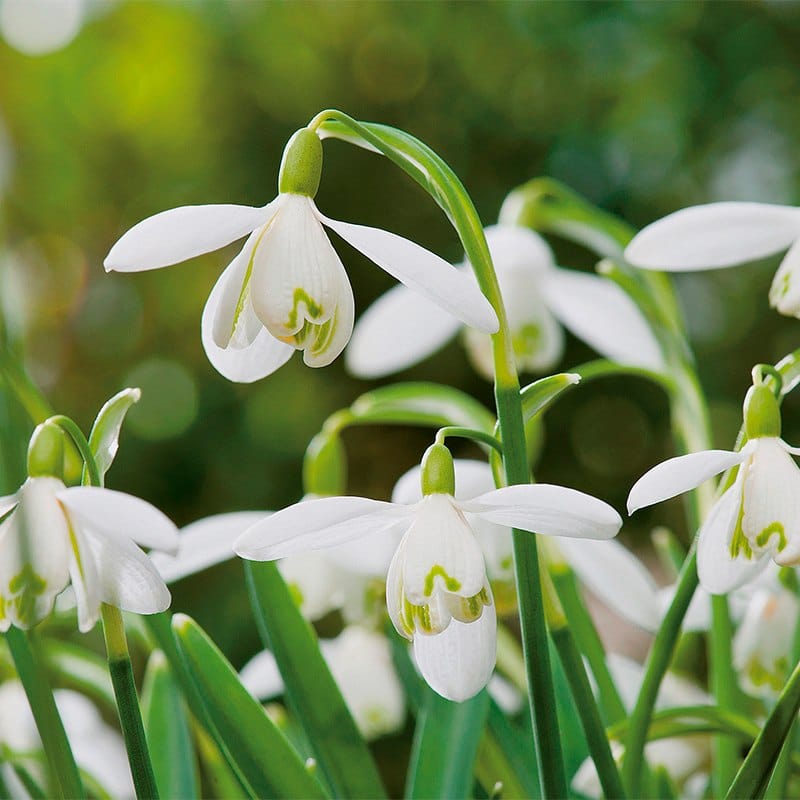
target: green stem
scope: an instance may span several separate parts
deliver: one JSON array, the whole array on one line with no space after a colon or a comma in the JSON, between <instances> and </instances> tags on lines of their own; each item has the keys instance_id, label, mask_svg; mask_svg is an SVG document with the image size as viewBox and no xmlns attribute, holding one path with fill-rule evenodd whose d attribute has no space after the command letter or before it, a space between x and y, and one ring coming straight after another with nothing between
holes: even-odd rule
<instances>
[{"instance_id":1,"label":"green stem","mask_svg":"<svg viewBox=\"0 0 800 800\"><path fill-rule=\"evenodd\" d=\"M590 754L594 762L603 791L606 798L625 798L625 792L616 763L613 757L605 730L580 653L568 625L551 626L551 635L570 687L570 691L580 716L583 729L586 736Z\"/></svg>"},{"instance_id":2,"label":"green stem","mask_svg":"<svg viewBox=\"0 0 800 800\"><path fill-rule=\"evenodd\" d=\"M110 674L117 702L118 712L135 788L137 800L157 800L158 792L145 736L121 612L112 606L103 603L102 612L104 633Z\"/></svg>"},{"instance_id":3,"label":"green stem","mask_svg":"<svg viewBox=\"0 0 800 800\"><path fill-rule=\"evenodd\" d=\"M440 429L436 435L436 444L444 444L445 439L449 437L458 437L470 440L491 447L502 456L503 452L502 444L493 436L484 432L462 427L454 426L448 426Z\"/></svg>"},{"instance_id":4,"label":"green stem","mask_svg":"<svg viewBox=\"0 0 800 800\"><path fill-rule=\"evenodd\" d=\"M53 790L62 798L84 798L85 794L79 774L55 701L44 666L44 660L36 651L35 644L30 635L13 626L6 632L6 640L18 674L27 696L41 740L51 774Z\"/></svg>"},{"instance_id":5,"label":"green stem","mask_svg":"<svg viewBox=\"0 0 800 800\"><path fill-rule=\"evenodd\" d=\"M738 798L758 798L764 790L770 775L800 709L800 662L798 662L773 709L747 755L726 795L726 800L738 800Z\"/></svg>"},{"instance_id":6,"label":"green stem","mask_svg":"<svg viewBox=\"0 0 800 800\"><path fill-rule=\"evenodd\" d=\"M458 234L481 289L498 316L499 331L491 337L495 376L495 393L507 484L524 484L530 481L519 384L506 312L481 221L469 196L458 178L444 161L427 146L405 133L385 126L361 123L336 110L326 110L317 115L308 126L314 130L323 126L335 134L343 125L347 130L346 138L357 137L378 149L419 183L445 211ZM562 748L555 713L555 694L547 644L547 632L543 610L536 537L515 530L513 535L515 567L524 656L528 675L529 699L543 798L566 797L567 789Z\"/></svg>"}]
</instances>

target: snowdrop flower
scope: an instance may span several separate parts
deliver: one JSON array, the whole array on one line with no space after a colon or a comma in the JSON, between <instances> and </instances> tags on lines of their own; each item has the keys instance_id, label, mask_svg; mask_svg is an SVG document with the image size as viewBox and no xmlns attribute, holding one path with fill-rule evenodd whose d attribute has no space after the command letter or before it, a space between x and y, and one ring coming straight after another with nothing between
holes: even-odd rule
<instances>
[{"instance_id":1,"label":"snowdrop flower","mask_svg":"<svg viewBox=\"0 0 800 800\"><path fill-rule=\"evenodd\" d=\"M785 684L791 667L790 661L794 636L800 614L800 605L793 592L780 585L772 590L761 589L756 592L733 639L733 663L740 677L743 689L757 696L776 697Z\"/></svg>"},{"instance_id":2,"label":"snowdrop flower","mask_svg":"<svg viewBox=\"0 0 800 800\"><path fill-rule=\"evenodd\" d=\"M140 614L159 613L170 605L170 593L148 557L137 545L172 551L177 545L177 530L171 521L152 505L128 494L103 488L84 486L67 488L60 479L38 471L36 464L37 443L46 445L53 430L46 422L34 432L29 460L29 477L16 494L0 499L0 513L11 512L0 525L0 630L5 631L12 624L25 629L33 627L51 612L56 596L71 582L76 594L79 628L83 632L90 630L99 618L101 602Z\"/></svg>"},{"instance_id":3,"label":"snowdrop flower","mask_svg":"<svg viewBox=\"0 0 800 800\"><path fill-rule=\"evenodd\" d=\"M58 689L53 694L78 766L97 780L113 798L133 798L135 794L125 747L121 735L104 722L96 707L86 696L70 690ZM23 686L13 679L0 685L0 743L19 756L41 750L41 741ZM3 777L10 785L12 796L26 798L30 796L21 785L12 769L3 764ZM27 764L38 778L38 764Z\"/></svg>"},{"instance_id":4,"label":"snowdrop flower","mask_svg":"<svg viewBox=\"0 0 800 800\"><path fill-rule=\"evenodd\" d=\"M216 282L202 314L202 341L210 361L221 374L234 381L252 382L282 367L296 349L303 350L305 364L315 367L327 366L340 354L351 337L355 305L347 274L322 225L331 229L394 277L434 302L440 315L453 314L464 323L491 333L499 329L495 312L473 281L421 246L387 231L333 220L323 215L314 203L322 168L322 145L316 132L302 128L289 141L283 154L277 198L263 207L228 205L186 206L163 212L138 223L115 244L105 260L105 269L129 272L160 268L218 249L249 234L244 247Z\"/></svg>"},{"instance_id":5,"label":"snowdrop flower","mask_svg":"<svg viewBox=\"0 0 800 800\"><path fill-rule=\"evenodd\" d=\"M334 639L320 639L320 649L351 713L363 736L370 740L394 733L403 727L406 714L405 696L392 661L390 645L385 636L359 625L349 625ZM284 687L274 656L268 651L261 651L243 667L240 676L243 684L259 701L282 695Z\"/></svg>"},{"instance_id":6,"label":"snowdrop flower","mask_svg":"<svg viewBox=\"0 0 800 800\"><path fill-rule=\"evenodd\" d=\"M772 392L765 384L758 384L749 389L744 406L745 430L749 440L740 452L717 450L704 451L670 459L650 470L632 488L628 500L629 513L693 489L718 473L737 467L736 479L714 505L698 534L697 564L701 585L712 594L723 594L741 585L766 567L772 558L780 566L800 565L800 471L790 455L800 453L780 439L780 410Z\"/></svg>"},{"instance_id":7,"label":"snowdrop flower","mask_svg":"<svg viewBox=\"0 0 800 800\"><path fill-rule=\"evenodd\" d=\"M564 345L562 324L605 356L623 362L663 371L663 361L659 346L636 305L615 283L599 276L556 267L551 249L542 237L527 228L509 225L497 225L486 228L485 234L495 267L508 318L516 360L520 371L542 372L560 360ZM415 295L404 286L396 286L377 300L359 319L346 354L347 368L361 378L375 378L409 367L437 351L461 331L468 355L475 369L490 381L494 377L490 338L476 328L463 328L457 319L442 314L434 303ZM462 275L471 277L471 268L467 261L456 266Z\"/></svg>"},{"instance_id":8,"label":"snowdrop flower","mask_svg":"<svg viewBox=\"0 0 800 800\"><path fill-rule=\"evenodd\" d=\"M386 596L389 614L398 633L413 641L415 658L424 678L433 689L446 698L460 702L476 694L487 684L495 664L496 614L483 556L470 521L477 519L548 535L600 538L614 537L621 526L621 518L610 506L581 492L550 485L516 485L488 492L466 502L454 499L454 473L451 455L444 445L435 444L425 453L422 472L422 500L410 506L356 497L327 497L300 503L278 512L248 529L235 544L237 553L244 558L269 561L299 552L404 533L388 570Z\"/></svg>"},{"instance_id":9,"label":"snowdrop flower","mask_svg":"<svg viewBox=\"0 0 800 800\"><path fill-rule=\"evenodd\" d=\"M624 254L628 262L641 268L674 271L688 271L725 268L767 257L788 249L775 276L769 294L770 304L781 313L800 318L800 208L751 202L718 202L688 208L675 212L643 229L630 243Z\"/></svg>"}]
</instances>

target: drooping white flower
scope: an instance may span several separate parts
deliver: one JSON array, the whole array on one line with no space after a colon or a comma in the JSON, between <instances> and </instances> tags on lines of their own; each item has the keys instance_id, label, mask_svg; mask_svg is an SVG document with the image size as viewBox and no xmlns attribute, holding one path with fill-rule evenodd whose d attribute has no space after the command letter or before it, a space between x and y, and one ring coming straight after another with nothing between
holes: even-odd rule
<instances>
[{"instance_id":1,"label":"drooping white flower","mask_svg":"<svg viewBox=\"0 0 800 800\"><path fill-rule=\"evenodd\" d=\"M773 698L778 695L789 677L793 642L800 613L800 604L793 592L776 581L771 588L761 588L753 595L733 640L733 662L743 688L751 694Z\"/></svg>"},{"instance_id":2,"label":"drooping white flower","mask_svg":"<svg viewBox=\"0 0 800 800\"><path fill-rule=\"evenodd\" d=\"M323 215L313 203L321 173L322 147L316 132L301 128L287 144L281 169L278 198L261 208L233 205L185 206L160 213L137 224L114 245L104 262L106 270L131 272L165 267L222 247L249 234L243 249L218 279L203 312L202 341L210 361L221 374L234 381L249 382L260 379L282 366L297 348L304 351L304 363L315 367L326 366L340 354L351 337L355 305L347 274L322 225L328 227L398 280L434 302L440 315L452 314L464 323L491 333L499 328L495 312L473 282L437 256L409 240L382 230L334 220Z\"/></svg>"},{"instance_id":3,"label":"drooping white flower","mask_svg":"<svg viewBox=\"0 0 800 800\"><path fill-rule=\"evenodd\" d=\"M689 271L724 268L746 263L788 250L774 278L769 297L771 305L781 313L800 318L800 208L770 204L747 202L718 202L690 207L673 213L644 228L631 242L625 252L626 261L641 268L674 271Z\"/></svg>"},{"instance_id":4,"label":"drooping white flower","mask_svg":"<svg viewBox=\"0 0 800 800\"><path fill-rule=\"evenodd\" d=\"M698 533L697 564L701 585L712 594L724 594L741 585L766 567L771 559L781 566L800 565L800 470L790 455L800 452L780 439L780 414L771 392L764 384L752 387L745 402L745 426L750 439L740 452L710 450L673 458L653 468L634 484L628 499L629 513L693 489L712 477L730 468L738 468L735 480L716 502ZM758 398L760 403L771 403L765 416L755 419L749 411L751 398Z\"/></svg>"},{"instance_id":5,"label":"drooping white flower","mask_svg":"<svg viewBox=\"0 0 800 800\"><path fill-rule=\"evenodd\" d=\"M427 683L444 697L458 701L468 699L484 687L492 674L495 660L496 614L482 554L473 531L471 520L477 519L548 535L600 538L614 537L622 524L619 515L610 506L588 495L562 487L541 484L512 486L488 492L468 501L457 502L451 494L433 492L414 505L401 505L356 497L321 498L293 505L254 525L235 542L237 554L253 560L273 560L300 552L404 532L390 565L387 580L387 608L398 633L413 641L416 660Z\"/></svg>"},{"instance_id":6,"label":"drooping white flower","mask_svg":"<svg viewBox=\"0 0 800 800\"><path fill-rule=\"evenodd\" d=\"M7 630L11 624L24 628L33 627L51 612L56 596L71 582L76 594L79 628L83 632L91 629L99 617L101 602L140 614L159 613L169 606L170 594L154 566L138 545L172 551L177 545L177 530L170 520L149 503L125 493L94 487L67 487L56 477L38 476L29 478L14 497L3 498L3 511L13 510L0 526L0 630Z\"/></svg>"},{"instance_id":7,"label":"drooping white flower","mask_svg":"<svg viewBox=\"0 0 800 800\"><path fill-rule=\"evenodd\" d=\"M384 635L359 625L348 625L336 638L320 640L320 649L351 713L362 735L369 740L397 732L404 724L406 713L405 696L392 661L390 644ZM273 654L268 651L261 651L242 668L240 676L243 684L260 701L280 695L285 688Z\"/></svg>"},{"instance_id":8,"label":"drooping white flower","mask_svg":"<svg viewBox=\"0 0 800 800\"><path fill-rule=\"evenodd\" d=\"M72 690L57 689L53 695L78 766L100 783L110 796L117 798L133 798L135 794L125 747L121 735L105 723L96 707L86 696ZM20 758L34 754L41 749L41 741L23 686L13 679L0 685L0 744ZM19 780L11 769L3 769L3 776L12 791L12 797L28 798L30 794L19 784L19 793L15 792ZM38 777L39 764L26 762L26 766Z\"/></svg>"},{"instance_id":9,"label":"drooping white flower","mask_svg":"<svg viewBox=\"0 0 800 800\"><path fill-rule=\"evenodd\" d=\"M517 365L520 370L535 372L546 370L560 360L564 344L562 324L606 357L659 371L663 369L663 359L658 344L639 310L630 298L613 282L598 276L557 267L551 250L542 237L527 228L508 225L486 227L485 234L495 267L508 318ZM437 351L459 333L463 326L455 318L442 315L436 305L411 293L406 287L396 286L378 299L358 320L346 356L348 369L358 377L373 378L389 374L413 365ZM493 369L490 338L475 327L463 329L464 343L473 366L487 379L492 379ZM468 261L457 265L458 271L474 281Z\"/></svg>"}]
</instances>

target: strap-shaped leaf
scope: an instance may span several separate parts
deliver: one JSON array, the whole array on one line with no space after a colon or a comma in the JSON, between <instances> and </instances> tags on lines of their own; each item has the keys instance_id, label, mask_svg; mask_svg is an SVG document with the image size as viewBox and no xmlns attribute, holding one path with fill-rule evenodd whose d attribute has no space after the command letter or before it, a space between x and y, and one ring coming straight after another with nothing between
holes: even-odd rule
<instances>
[{"instance_id":1,"label":"strap-shaped leaf","mask_svg":"<svg viewBox=\"0 0 800 800\"><path fill-rule=\"evenodd\" d=\"M184 615L174 615L172 626L180 653L213 722L228 746L231 754L258 797L298 798L325 798L327 795L317 780L306 768L302 760L260 705L241 684L234 669L212 641L193 620Z\"/></svg>"},{"instance_id":2,"label":"strap-shaped leaf","mask_svg":"<svg viewBox=\"0 0 800 800\"><path fill-rule=\"evenodd\" d=\"M471 797L474 780L474 767L479 745L483 737L489 705L489 696L485 689L467 702L454 703L444 699L426 686L421 707L418 714L406 789L406 798L450 798L454 800Z\"/></svg>"},{"instance_id":3,"label":"strap-shaped leaf","mask_svg":"<svg viewBox=\"0 0 800 800\"><path fill-rule=\"evenodd\" d=\"M142 703L143 719L150 749L152 764L160 797L186 798L199 796L199 785L194 751L184 704L175 681L170 672L166 658L161 651L155 650L150 657L145 674Z\"/></svg>"},{"instance_id":4,"label":"strap-shaped leaf","mask_svg":"<svg viewBox=\"0 0 800 800\"><path fill-rule=\"evenodd\" d=\"M248 562L244 563L248 589L258 628L265 645L273 652L285 684L285 696L290 707L301 723L312 747L320 769L337 797L360 798L385 798L385 791L369 750L360 734L320 652L316 635L297 607L274 562Z\"/></svg>"},{"instance_id":5,"label":"strap-shaped leaf","mask_svg":"<svg viewBox=\"0 0 800 800\"><path fill-rule=\"evenodd\" d=\"M524 419L527 421L543 411L551 404L566 390L580 382L581 376L575 373L561 373L540 379L524 387L521 391L521 396Z\"/></svg>"}]
</instances>

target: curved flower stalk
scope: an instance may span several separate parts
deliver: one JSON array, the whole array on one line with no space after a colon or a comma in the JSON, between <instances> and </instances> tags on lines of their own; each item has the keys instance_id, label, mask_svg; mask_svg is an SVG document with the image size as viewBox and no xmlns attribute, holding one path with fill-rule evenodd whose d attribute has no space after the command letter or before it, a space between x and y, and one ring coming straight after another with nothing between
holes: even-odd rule
<instances>
[{"instance_id":1,"label":"curved flower stalk","mask_svg":"<svg viewBox=\"0 0 800 800\"><path fill-rule=\"evenodd\" d=\"M134 797L134 790L123 741L120 735L105 723L97 709L87 697L71 690L59 689L54 692L55 700L77 762L81 768L101 784L110 796L121 799ZM7 681L0 686L0 743L18 758L35 752L42 747L33 716L23 687L18 681ZM12 797L29 797L29 793L20 784L12 769L3 765L3 778L12 790ZM36 764L30 763L33 773L38 777Z\"/></svg>"},{"instance_id":2,"label":"curved flower stalk","mask_svg":"<svg viewBox=\"0 0 800 800\"><path fill-rule=\"evenodd\" d=\"M388 273L437 305L439 313L453 314L464 323L493 334L499 328L496 314L474 282L437 256L409 240L382 230L335 220L320 213L314 201L321 174L323 148L316 132L301 128L287 144L281 165L278 197L263 207L228 205L186 206L163 212L138 223L113 246L104 263L107 271L137 272L171 265L220 248L249 234L244 247L216 282L202 314L202 341L210 361L221 374L233 381L251 382L269 375L289 360L295 350L303 350L305 364L315 367L328 365L342 352L352 333L355 303L347 274L323 227L328 227Z\"/></svg>"},{"instance_id":3,"label":"curved flower stalk","mask_svg":"<svg viewBox=\"0 0 800 800\"><path fill-rule=\"evenodd\" d=\"M406 718L406 698L392 661L390 644L384 635L359 625L348 625L336 638L320 640L320 649L351 713L361 733L368 741L398 732L403 726ZM272 653L265 650L258 654L242 668L240 675L243 684L258 700L266 700L284 693L283 681Z\"/></svg>"},{"instance_id":4,"label":"curved flower stalk","mask_svg":"<svg viewBox=\"0 0 800 800\"><path fill-rule=\"evenodd\" d=\"M98 620L102 603L140 614L159 613L169 606L170 594L154 566L138 545L170 551L177 546L177 529L159 510L144 501L124 493L95 487L66 487L57 477L37 476L29 478L13 498L6 498L6 511L13 502L13 510L0 527L0 630L6 630L12 624L25 629L33 627L51 612L56 596L71 582L77 598L79 629L83 632L90 630Z\"/></svg>"},{"instance_id":5,"label":"curved flower stalk","mask_svg":"<svg viewBox=\"0 0 800 800\"><path fill-rule=\"evenodd\" d=\"M468 501L457 501L453 496L454 482L449 452L441 445L433 445L423 461L423 499L410 506L355 497L322 498L293 505L250 527L235 544L238 555L254 560L272 560L300 552L404 533L388 570L386 597L389 614L398 633L413 641L416 660L425 680L442 696L459 702L473 696L487 684L495 664L496 614L483 556L471 524L476 519L547 535L605 538L614 537L622 524L619 515L605 503L575 490L549 485L516 485L488 492Z\"/></svg>"},{"instance_id":6,"label":"curved flower stalk","mask_svg":"<svg viewBox=\"0 0 800 800\"><path fill-rule=\"evenodd\" d=\"M688 271L725 268L767 257L788 250L775 276L769 294L770 304L781 313L800 318L800 208L751 202L720 202L681 209L646 227L634 238L625 251L626 261L641 268L674 271Z\"/></svg>"},{"instance_id":7,"label":"curved flower stalk","mask_svg":"<svg viewBox=\"0 0 800 800\"><path fill-rule=\"evenodd\" d=\"M542 372L560 361L564 346L563 325L603 355L621 363L663 371L664 365L659 346L638 308L616 284L599 276L556 267L552 252L544 239L529 229L511 225L494 225L484 231L495 267L506 311L516 363L521 371ZM375 378L404 369L431 355L462 331L465 348L474 368L489 381L494 377L490 337L475 327L464 327L456 318L443 315L435 304L415 295L404 286L397 286L378 299L359 319L346 353L347 368L361 378ZM460 273L471 276L471 266L465 261L455 267Z\"/></svg>"},{"instance_id":8,"label":"curved flower stalk","mask_svg":"<svg viewBox=\"0 0 800 800\"><path fill-rule=\"evenodd\" d=\"M800 471L791 456L800 452L780 439L780 412L773 394L766 385L760 383L750 388L745 403L745 429L749 440L740 452L709 450L669 459L646 473L633 487L628 498L629 513L693 489L712 477L728 469L737 468L735 481L716 502L698 532L697 567L701 585L712 594L724 594L748 581L765 568L771 559L780 566L800 565Z\"/></svg>"}]
</instances>

